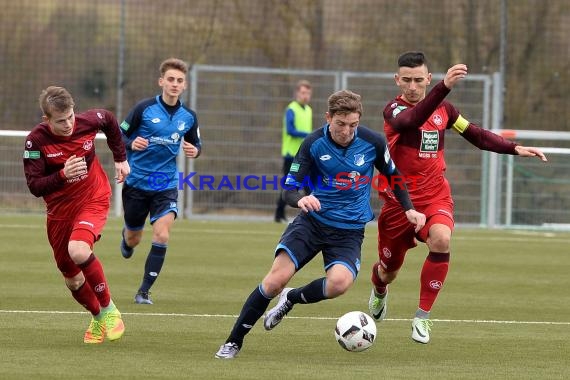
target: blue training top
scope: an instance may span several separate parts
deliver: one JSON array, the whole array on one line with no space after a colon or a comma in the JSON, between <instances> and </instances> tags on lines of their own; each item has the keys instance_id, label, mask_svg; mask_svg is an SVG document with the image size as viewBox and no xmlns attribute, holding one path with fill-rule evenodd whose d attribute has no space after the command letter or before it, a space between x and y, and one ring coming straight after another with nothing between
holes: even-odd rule
<instances>
[{"instance_id":1,"label":"blue training top","mask_svg":"<svg viewBox=\"0 0 570 380\"><path fill-rule=\"evenodd\" d=\"M294 160L289 173L286 178L285 185L290 188L310 188L312 194L320 201L321 210L317 212L309 212L311 216L323 223L336 228L349 229L363 228L367 222L373 219L373 213L370 203L370 193L372 182L379 180L373 178L374 168L389 179L398 172L390 156L386 142L382 135L362 126L356 127L354 139L347 147L343 147L334 142L329 131L329 124L311 133L303 142Z\"/></svg>"},{"instance_id":2,"label":"blue training top","mask_svg":"<svg viewBox=\"0 0 570 380\"><path fill-rule=\"evenodd\" d=\"M178 187L178 177L176 159L179 152L182 139L194 145L201 152L201 144L199 128L196 113L184 105L180 101L174 106L170 106L163 102L161 95L143 100L134 107L120 126L122 131L127 150L127 159L131 168L131 172L125 183L129 186L148 191L152 191L174 189ZM138 135L149 141L148 147L141 151L131 151L131 144ZM156 183L156 181L163 181L163 183Z\"/></svg>"}]
</instances>

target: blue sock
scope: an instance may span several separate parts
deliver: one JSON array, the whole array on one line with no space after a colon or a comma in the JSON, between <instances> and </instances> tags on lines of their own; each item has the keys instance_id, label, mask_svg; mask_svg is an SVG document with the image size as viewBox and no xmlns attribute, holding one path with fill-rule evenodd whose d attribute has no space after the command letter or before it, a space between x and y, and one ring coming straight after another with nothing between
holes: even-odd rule
<instances>
[{"instance_id":1,"label":"blue sock","mask_svg":"<svg viewBox=\"0 0 570 380\"><path fill-rule=\"evenodd\" d=\"M145 267L145 271L142 283L140 287L139 291L144 292L148 292L156 280L160 272L164 262L167 248L167 245L155 242L153 242L149 253L146 260Z\"/></svg>"},{"instance_id":2,"label":"blue sock","mask_svg":"<svg viewBox=\"0 0 570 380\"><path fill-rule=\"evenodd\" d=\"M315 280L308 284L302 287L293 289L287 294L287 298L291 303L295 304L299 303L306 304L316 303L321 301L327 299L325 292L326 284L326 278L324 277L319 279Z\"/></svg>"},{"instance_id":3,"label":"blue sock","mask_svg":"<svg viewBox=\"0 0 570 380\"><path fill-rule=\"evenodd\" d=\"M241 348L245 336L251 329L257 321L263 314L267 308L272 298L267 297L263 292L260 285L255 288L245 302L230 334L226 342L227 343L231 342L236 344Z\"/></svg>"}]
</instances>

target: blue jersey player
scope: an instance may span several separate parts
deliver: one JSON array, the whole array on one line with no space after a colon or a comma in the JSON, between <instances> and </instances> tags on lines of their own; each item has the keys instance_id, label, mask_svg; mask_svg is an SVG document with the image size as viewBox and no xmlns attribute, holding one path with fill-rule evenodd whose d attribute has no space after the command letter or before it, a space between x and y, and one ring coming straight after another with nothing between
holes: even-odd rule
<instances>
[{"instance_id":1,"label":"blue jersey player","mask_svg":"<svg viewBox=\"0 0 570 380\"><path fill-rule=\"evenodd\" d=\"M127 158L131 168L131 175L125 183L122 194L125 226L122 233L121 252L125 258L130 258L134 252L134 248L140 243L146 219L149 214L153 232L151 247L146 260L142 283L135 297L136 304L153 304L148 293L159 274L164 262L171 227L177 214L178 178L176 161L181 145L186 157L195 158L200 155L201 145L198 121L195 112L183 105L179 98L186 87L187 64L180 59L170 58L161 63L158 83L162 90L162 94L139 102L131 111L121 125L124 140L127 150Z\"/></svg>"},{"instance_id":2,"label":"blue jersey player","mask_svg":"<svg viewBox=\"0 0 570 380\"><path fill-rule=\"evenodd\" d=\"M248 297L228 338L214 356L223 359L232 359L239 353L245 336L266 310L272 298L280 294L277 305L268 311L264 319L265 330L272 330L297 303L308 304L340 296L347 291L355 279L360 268L361 246L363 240L365 224L374 218L369 201L374 168L378 169L388 183L400 174L391 159L384 139L380 134L363 127L358 127L362 111L361 96L346 90L332 94L328 100L327 125L310 134L303 142L291 166L283 193L284 200L290 205L302 210L284 232L276 248L273 265L263 280ZM295 274L320 252L323 256L326 276L315 280L299 288L284 288ZM425 223L425 216L414 210L405 185L394 186L393 192L403 208L409 221L418 231ZM306 196L301 189L308 187L313 190Z\"/></svg>"}]
</instances>

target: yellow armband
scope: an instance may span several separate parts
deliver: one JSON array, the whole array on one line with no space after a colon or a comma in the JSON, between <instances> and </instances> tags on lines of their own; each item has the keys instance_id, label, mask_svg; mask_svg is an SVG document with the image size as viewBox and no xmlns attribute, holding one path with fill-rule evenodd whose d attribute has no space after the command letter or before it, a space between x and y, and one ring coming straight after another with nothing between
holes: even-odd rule
<instances>
[{"instance_id":1,"label":"yellow armband","mask_svg":"<svg viewBox=\"0 0 570 380\"><path fill-rule=\"evenodd\" d=\"M462 133L466 130L469 124L469 121L464 118L460 115L459 116L452 126L457 132Z\"/></svg>"}]
</instances>

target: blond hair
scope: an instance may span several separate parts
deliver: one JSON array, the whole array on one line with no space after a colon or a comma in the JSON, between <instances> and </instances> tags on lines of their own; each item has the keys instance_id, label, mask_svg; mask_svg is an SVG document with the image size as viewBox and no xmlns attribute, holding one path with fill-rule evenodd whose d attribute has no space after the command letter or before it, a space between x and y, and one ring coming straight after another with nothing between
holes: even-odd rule
<instances>
[{"instance_id":1,"label":"blond hair","mask_svg":"<svg viewBox=\"0 0 570 380\"><path fill-rule=\"evenodd\" d=\"M184 73L185 74L187 74L189 67L187 63L180 59L176 58L168 58L161 63L159 68L160 76L163 77L167 70L173 69L178 70Z\"/></svg>"},{"instance_id":2,"label":"blond hair","mask_svg":"<svg viewBox=\"0 0 570 380\"><path fill-rule=\"evenodd\" d=\"M69 92L63 87L53 86L49 86L40 93L39 100L39 104L42 111L45 116L50 117L54 111L61 113L67 111L75 106L74 100Z\"/></svg>"}]
</instances>

